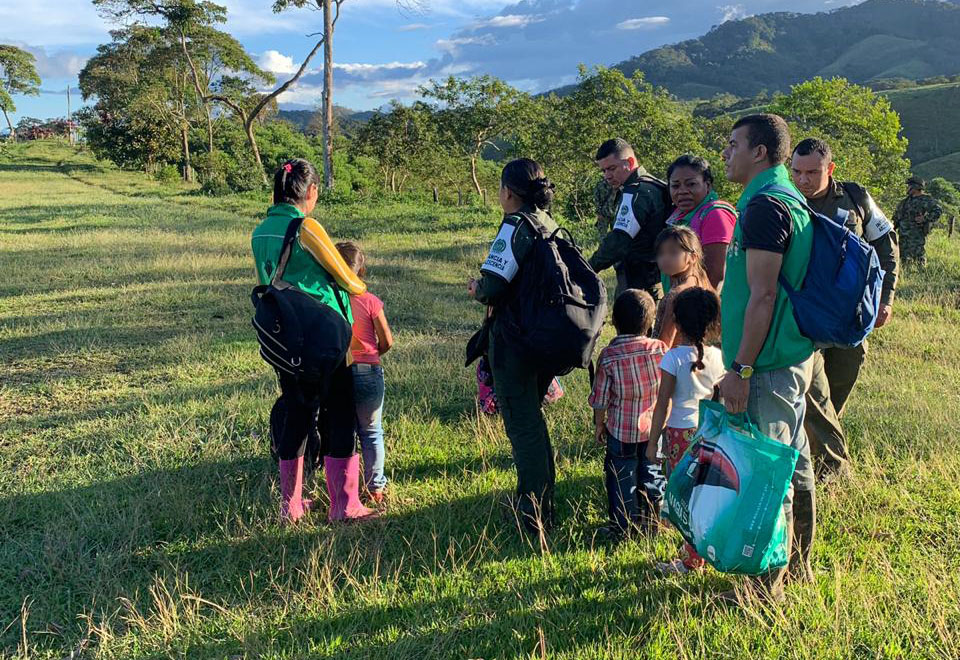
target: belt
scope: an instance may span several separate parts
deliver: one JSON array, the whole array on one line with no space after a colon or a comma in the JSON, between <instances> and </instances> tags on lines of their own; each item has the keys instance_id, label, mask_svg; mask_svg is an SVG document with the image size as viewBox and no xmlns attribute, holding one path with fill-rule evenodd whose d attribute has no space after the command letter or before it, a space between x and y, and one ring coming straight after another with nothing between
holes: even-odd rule
<instances>
[{"instance_id":1,"label":"belt","mask_svg":"<svg viewBox=\"0 0 960 660\"><path fill-rule=\"evenodd\" d=\"M381 365L377 364L353 363L351 366L354 371L360 373L365 373L374 371L375 368L379 368Z\"/></svg>"}]
</instances>

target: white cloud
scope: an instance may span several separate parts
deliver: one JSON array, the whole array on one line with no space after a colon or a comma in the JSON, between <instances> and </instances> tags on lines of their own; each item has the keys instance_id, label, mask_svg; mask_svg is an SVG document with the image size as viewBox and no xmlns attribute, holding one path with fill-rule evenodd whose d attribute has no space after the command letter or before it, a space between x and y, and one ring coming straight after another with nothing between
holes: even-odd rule
<instances>
[{"instance_id":1,"label":"white cloud","mask_svg":"<svg viewBox=\"0 0 960 660\"><path fill-rule=\"evenodd\" d=\"M263 69L270 72L278 74L292 74L299 68L294 62L292 57L283 54L275 50L266 50L258 59L258 65Z\"/></svg>"},{"instance_id":2,"label":"white cloud","mask_svg":"<svg viewBox=\"0 0 960 660\"><path fill-rule=\"evenodd\" d=\"M534 15L525 15L509 14L507 15L499 15L474 23L472 27L475 29L490 28L511 28L524 27L532 23L543 22L544 18Z\"/></svg>"},{"instance_id":3,"label":"white cloud","mask_svg":"<svg viewBox=\"0 0 960 660\"><path fill-rule=\"evenodd\" d=\"M490 46L496 45L496 41L492 34L487 34L477 37L465 37L449 39L440 39L434 45L440 50L452 54L457 52L460 47L469 45Z\"/></svg>"},{"instance_id":4,"label":"white cloud","mask_svg":"<svg viewBox=\"0 0 960 660\"><path fill-rule=\"evenodd\" d=\"M75 52L66 50L48 54L47 49L43 47L32 46L21 42L12 42L17 46L29 52L34 55L36 70L41 79L72 79L81 71L89 57Z\"/></svg>"},{"instance_id":5,"label":"white cloud","mask_svg":"<svg viewBox=\"0 0 960 660\"><path fill-rule=\"evenodd\" d=\"M748 15L744 5L740 4L735 4L731 5L726 5L718 6L717 9L722 13L721 23L744 18Z\"/></svg>"},{"instance_id":6,"label":"white cloud","mask_svg":"<svg viewBox=\"0 0 960 660\"><path fill-rule=\"evenodd\" d=\"M671 18L664 16L647 17L630 19L620 22L615 27L620 30L628 30L649 29L668 24Z\"/></svg>"},{"instance_id":7,"label":"white cloud","mask_svg":"<svg viewBox=\"0 0 960 660\"><path fill-rule=\"evenodd\" d=\"M415 31L426 30L432 28L433 26L423 23L412 23L410 24L403 25L397 28L397 31L404 32L410 32Z\"/></svg>"},{"instance_id":8,"label":"white cloud","mask_svg":"<svg viewBox=\"0 0 960 660\"><path fill-rule=\"evenodd\" d=\"M361 77L365 77L379 74L383 72L391 71L412 72L424 69L428 66L426 62L421 61L409 62L396 62L377 64L355 63L334 63L334 68L341 70L348 74Z\"/></svg>"}]
</instances>

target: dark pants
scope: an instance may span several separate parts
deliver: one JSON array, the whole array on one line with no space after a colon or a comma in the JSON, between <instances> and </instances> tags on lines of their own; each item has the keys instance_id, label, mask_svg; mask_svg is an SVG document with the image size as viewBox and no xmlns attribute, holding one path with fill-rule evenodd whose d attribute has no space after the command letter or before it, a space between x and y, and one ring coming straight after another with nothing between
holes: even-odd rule
<instances>
[{"instance_id":1,"label":"dark pants","mask_svg":"<svg viewBox=\"0 0 960 660\"><path fill-rule=\"evenodd\" d=\"M355 451L355 437L356 419L352 371L344 363L334 371L327 383L304 383L285 374L278 374L282 394L275 405L276 415L271 415L271 432L276 453L281 460L290 460L303 456L310 443L312 455L339 458L349 458Z\"/></svg>"},{"instance_id":2,"label":"dark pants","mask_svg":"<svg viewBox=\"0 0 960 660\"><path fill-rule=\"evenodd\" d=\"M511 444L512 453L517 472L517 505L528 526L539 517L548 526L553 522L554 492L556 478L554 456L546 424L541 407L542 401L555 375L551 372L538 370L524 359L523 355L509 347L495 334L488 349L497 396L506 433Z\"/></svg>"},{"instance_id":3,"label":"dark pants","mask_svg":"<svg viewBox=\"0 0 960 660\"><path fill-rule=\"evenodd\" d=\"M611 524L623 532L628 532L631 523L646 527L655 522L665 484L659 465L650 463L646 457L647 443L622 443L608 432L607 437L607 449L604 462L605 481L608 500L608 511Z\"/></svg>"},{"instance_id":4,"label":"dark pants","mask_svg":"<svg viewBox=\"0 0 960 660\"><path fill-rule=\"evenodd\" d=\"M655 264L629 267L622 262L615 265L617 284L614 295L615 299L626 290L631 288L645 290L653 297L655 304L663 298L663 288L660 279L660 272Z\"/></svg>"},{"instance_id":5,"label":"dark pants","mask_svg":"<svg viewBox=\"0 0 960 660\"><path fill-rule=\"evenodd\" d=\"M845 435L840 423L840 418L865 360L866 348L866 344L848 349L826 349L814 356L813 375L806 399L807 405L804 427L810 441L810 450L818 472L823 473L837 472L846 469L849 459Z\"/></svg>"}]
</instances>

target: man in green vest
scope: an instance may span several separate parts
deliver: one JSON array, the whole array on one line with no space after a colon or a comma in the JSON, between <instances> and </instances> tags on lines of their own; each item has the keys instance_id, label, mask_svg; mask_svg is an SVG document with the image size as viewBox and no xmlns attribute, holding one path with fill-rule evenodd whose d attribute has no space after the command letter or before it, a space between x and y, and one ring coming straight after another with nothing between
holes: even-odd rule
<instances>
[{"instance_id":1,"label":"man in green vest","mask_svg":"<svg viewBox=\"0 0 960 660\"><path fill-rule=\"evenodd\" d=\"M767 436L797 449L800 453L790 489L783 504L791 549L795 538L799 550L791 560L792 568L808 579L813 577L808 555L815 531L815 483L804 426L805 397L811 377L814 344L800 332L794 317L793 307L779 281L780 276L798 289L806 273L812 247L813 229L808 213L789 195L769 190L773 186L795 190L784 164L790 156L790 136L786 121L774 114L753 114L736 121L723 154L727 178L745 186L737 205L740 215L727 256L722 302L722 353L727 371L718 386L727 410L732 413L747 412L752 422ZM787 569L778 569L749 582L748 587L762 597L781 600ZM736 592L728 592L722 598L739 603Z\"/></svg>"},{"instance_id":2,"label":"man in green vest","mask_svg":"<svg viewBox=\"0 0 960 660\"><path fill-rule=\"evenodd\" d=\"M664 228L671 209L666 202L666 187L648 174L638 162L632 146L620 137L603 142L596 154L596 161L608 186L619 191L616 198L617 213L611 231L606 234L597 250L589 260L591 267L598 272L617 264L617 278L616 297L628 288L646 289L658 302L663 294L654 246L657 235Z\"/></svg>"},{"instance_id":3,"label":"man in green vest","mask_svg":"<svg viewBox=\"0 0 960 660\"><path fill-rule=\"evenodd\" d=\"M839 181L834 178L835 165L829 144L820 138L807 138L794 147L791 163L791 175L796 186L803 193L812 209L831 218L841 209L848 212L846 226L876 249L881 268L885 271L876 328L880 328L890 319L899 271L899 246L893 226L864 187L851 181ZM834 474L846 474L850 468L845 436L839 421L866 357L867 343L853 348L825 348L815 355L813 378L807 397L807 409L804 424L817 474L822 478Z\"/></svg>"}]
</instances>

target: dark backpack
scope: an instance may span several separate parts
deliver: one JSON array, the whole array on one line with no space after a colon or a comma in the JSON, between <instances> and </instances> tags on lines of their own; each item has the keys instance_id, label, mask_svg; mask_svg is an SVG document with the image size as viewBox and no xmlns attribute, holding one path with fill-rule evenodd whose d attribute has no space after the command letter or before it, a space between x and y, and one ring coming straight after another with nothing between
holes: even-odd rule
<instances>
[{"instance_id":1,"label":"dark backpack","mask_svg":"<svg viewBox=\"0 0 960 660\"><path fill-rule=\"evenodd\" d=\"M606 316L607 295L605 285L584 258L569 232L560 228L549 234L540 224L522 213L521 218L535 230L535 240L513 284L507 302L496 309L497 324L505 340L539 368L562 375L576 368L588 368ZM561 232L566 233L569 238L562 238Z\"/></svg>"},{"instance_id":2,"label":"dark backpack","mask_svg":"<svg viewBox=\"0 0 960 660\"><path fill-rule=\"evenodd\" d=\"M335 295L342 312L342 316L318 299L282 279L299 228L303 219L291 220L286 232L279 262L269 285L259 285L252 290L251 299L256 310L252 322L257 334L261 357L278 371L302 380L319 383L326 382L335 369L344 362L351 342L352 328L346 320L347 312L339 296L339 289L334 282Z\"/></svg>"},{"instance_id":3,"label":"dark backpack","mask_svg":"<svg viewBox=\"0 0 960 660\"><path fill-rule=\"evenodd\" d=\"M794 290L781 273L779 281L791 300L795 319L802 334L814 342L818 348L840 347L845 348L857 346L862 343L873 329L878 315L884 274L874 248L850 230L845 224L848 212L842 209L838 210L836 217L832 219L813 210L802 196L784 186L770 186L760 190L759 194L776 193L787 196L801 204L810 217L814 233L808 268L800 288Z\"/></svg>"}]
</instances>

